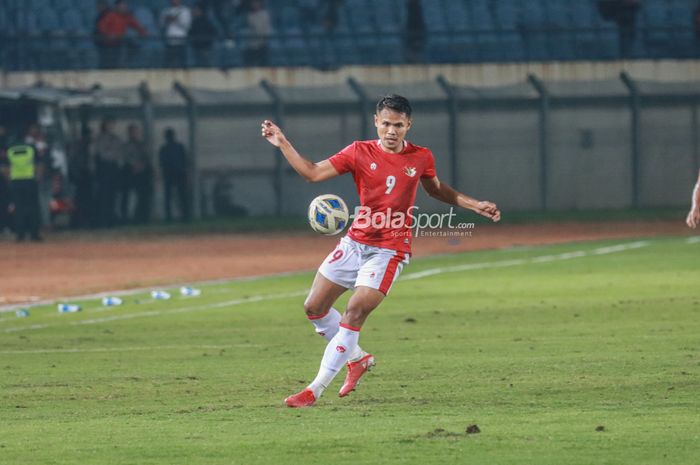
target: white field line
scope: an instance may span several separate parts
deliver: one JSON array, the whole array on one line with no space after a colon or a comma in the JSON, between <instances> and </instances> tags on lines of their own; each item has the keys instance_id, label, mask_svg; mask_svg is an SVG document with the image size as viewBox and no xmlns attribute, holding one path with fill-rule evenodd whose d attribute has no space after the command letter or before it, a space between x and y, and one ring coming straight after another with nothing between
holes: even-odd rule
<instances>
[{"instance_id":1,"label":"white field line","mask_svg":"<svg viewBox=\"0 0 700 465\"><path fill-rule=\"evenodd\" d=\"M152 311L132 313L76 321L69 324L74 326L83 325L89 325L131 319L164 315L186 313L239 305L250 303L294 297L302 296L307 294L309 290L302 290L286 293L253 296L248 298L244 298L204 305L186 307L169 310ZM7 328L3 332L8 333L37 329L42 329L56 325L43 324L43 325L22 326Z\"/></svg>"},{"instance_id":2,"label":"white field line","mask_svg":"<svg viewBox=\"0 0 700 465\"><path fill-rule=\"evenodd\" d=\"M232 345L173 345L151 346L104 347L91 348L49 349L21 350L1 350L0 354L5 354L9 355L16 354L57 354L64 353L68 354L77 353L93 353L116 352L148 351L161 350L219 350L241 348L258 347L258 344L236 344Z\"/></svg>"},{"instance_id":3,"label":"white field line","mask_svg":"<svg viewBox=\"0 0 700 465\"><path fill-rule=\"evenodd\" d=\"M289 276L293 276L315 270L301 270L299 271L283 272L264 275L257 275L234 278L220 278L220 279L162 285L158 285L124 290L115 290L83 295L62 297L53 299L47 299L41 300L37 297L31 295L31 301L22 303L14 304L0 305L0 313L13 311L20 309L67 302L73 302L97 299L113 296L122 297L145 293L149 293L154 290L173 290L173 294L179 294L179 287L184 286L196 287L241 282L253 282L267 278L273 278ZM147 303L154 299L144 300L140 303ZM220 292L217 289L212 292Z\"/></svg>"},{"instance_id":4,"label":"white field line","mask_svg":"<svg viewBox=\"0 0 700 465\"><path fill-rule=\"evenodd\" d=\"M510 267L530 264L545 263L620 252L640 248L649 245L649 241L637 241L629 243L606 247L597 248L589 251L582 250L552 255L546 255L525 259L519 259L459 265L448 267L434 268L401 276L398 280L414 280L446 273ZM295 297L305 295L309 290L300 290L292 292L279 294L261 295L198 306L193 306L167 310L141 312L75 321L69 324L73 325L87 325L139 318L193 312L257 302ZM38 324L37 325L13 327L4 329L4 333L10 333L38 329L42 329L56 325Z\"/></svg>"},{"instance_id":5,"label":"white field line","mask_svg":"<svg viewBox=\"0 0 700 465\"><path fill-rule=\"evenodd\" d=\"M689 244L693 244L700 243L700 236L694 236L696 237L691 237L686 240L686 243Z\"/></svg>"},{"instance_id":6,"label":"white field line","mask_svg":"<svg viewBox=\"0 0 700 465\"><path fill-rule=\"evenodd\" d=\"M552 255L547 255L525 259L521 259L478 263L428 269L419 272L406 274L400 277L399 280L413 280L441 274L475 270L499 268L509 267L530 264L543 263L567 260L589 256L593 256L620 252L628 250L637 249L649 245L648 241L637 241L629 243L606 247L597 248L590 251L584 251L582 250Z\"/></svg>"}]
</instances>

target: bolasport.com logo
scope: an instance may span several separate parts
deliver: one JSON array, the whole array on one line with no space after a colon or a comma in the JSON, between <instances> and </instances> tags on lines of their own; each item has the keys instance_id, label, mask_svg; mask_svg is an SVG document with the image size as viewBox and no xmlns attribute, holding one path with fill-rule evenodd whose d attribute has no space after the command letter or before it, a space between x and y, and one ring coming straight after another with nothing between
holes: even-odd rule
<instances>
[{"instance_id":1,"label":"bolasport.com logo","mask_svg":"<svg viewBox=\"0 0 700 465\"><path fill-rule=\"evenodd\" d=\"M448 213L426 213L418 212L420 207L412 206L406 212L389 210L372 212L371 208L366 206L355 207L355 213L349 217L353 220L353 227L357 229L371 228L376 229L391 229L394 237L406 236L421 237L471 237L476 223L460 222L456 220L457 215L451 207Z\"/></svg>"}]
</instances>

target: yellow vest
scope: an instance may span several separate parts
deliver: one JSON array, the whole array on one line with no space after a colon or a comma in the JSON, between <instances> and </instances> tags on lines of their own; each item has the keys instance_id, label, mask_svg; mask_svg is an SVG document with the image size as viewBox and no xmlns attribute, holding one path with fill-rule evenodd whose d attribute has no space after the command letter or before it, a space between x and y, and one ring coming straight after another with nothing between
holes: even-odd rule
<instances>
[{"instance_id":1,"label":"yellow vest","mask_svg":"<svg viewBox=\"0 0 700 465\"><path fill-rule=\"evenodd\" d=\"M10 147L7 151L7 155L10 165L10 178L12 181L17 180L26 180L35 178L35 152L34 148L28 145L18 145Z\"/></svg>"}]
</instances>

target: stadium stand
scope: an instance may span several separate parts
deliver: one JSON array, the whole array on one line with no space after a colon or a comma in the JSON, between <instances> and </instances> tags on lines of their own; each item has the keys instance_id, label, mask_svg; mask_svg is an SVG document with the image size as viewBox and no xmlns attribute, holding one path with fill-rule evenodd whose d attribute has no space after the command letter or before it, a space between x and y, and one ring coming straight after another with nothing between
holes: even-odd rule
<instances>
[{"instance_id":1,"label":"stadium stand","mask_svg":"<svg viewBox=\"0 0 700 465\"><path fill-rule=\"evenodd\" d=\"M643 0L631 31L625 39L616 21L602 18L600 6L606 0L587 0L567 2L559 0L421 0L427 31L425 61L436 63L573 60L631 58L694 58L700 51L694 23L694 14L699 5L696 0ZM273 18L274 35L270 42L270 66L341 66L347 64L392 64L404 61L406 2L402 0L340 0L336 25L330 30L324 25L319 0L269 0L265 3ZM30 69L93 69L97 64L93 34L96 0L5 0L0 3L0 29L3 35L0 47L0 66L7 71ZM150 34L144 39L131 34L130 42L137 51L129 67L159 67L164 46L158 26L159 12L168 4L167 0L131 0L129 4L133 13ZM250 37L241 9L228 8L225 25L209 11L220 37L214 48L215 66L226 68L242 66L241 51ZM232 31L230 38L224 35L224 30Z\"/></svg>"}]
</instances>

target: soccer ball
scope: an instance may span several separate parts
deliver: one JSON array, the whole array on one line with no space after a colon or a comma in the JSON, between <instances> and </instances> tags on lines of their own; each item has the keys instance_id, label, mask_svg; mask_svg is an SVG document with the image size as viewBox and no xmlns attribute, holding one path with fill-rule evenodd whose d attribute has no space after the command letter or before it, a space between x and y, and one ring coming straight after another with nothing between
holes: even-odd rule
<instances>
[{"instance_id":1,"label":"soccer ball","mask_svg":"<svg viewBox=\"0 0 700 465\"><path fill-rule=\"evenodd\" d=\"M308 220L310 225L313 230L324 235L336 235L343 231L348 222L349 216L349 212L345 203L339 196L332 194L324 194L313 199L309 206L308 213Z\"/></svg>"}]
</instances>

